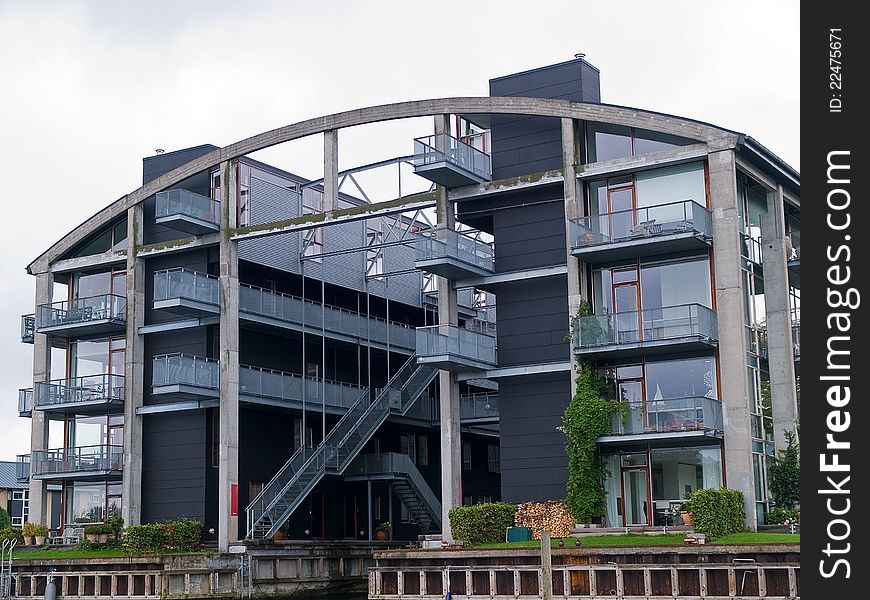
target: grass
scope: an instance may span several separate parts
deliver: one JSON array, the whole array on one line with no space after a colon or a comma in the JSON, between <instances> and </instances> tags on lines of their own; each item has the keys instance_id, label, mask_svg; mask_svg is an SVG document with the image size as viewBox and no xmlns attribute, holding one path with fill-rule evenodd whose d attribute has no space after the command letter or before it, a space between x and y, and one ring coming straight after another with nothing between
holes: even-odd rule
<instances>
[{"instance_id":1,"label":"grass","mask_svg":"<svg viewBox=\"0 0 870 600\"><path fill-rule=\"evenodd\" d=\"M609 535L587 536L580 538L582 547L626 547L649 546L682 546L684 537L682 534L659 534L655 535L633 534L621 534L619 535ZM742 532L721 537L715 540L713 544L761 544L800 543L800 534ZM540 540L531 541L485 544L472 547L476 549L488 549L535 548L540 547ZM564 547L569 548L575 547L575 538L562 538L564 542ZM553 538L551 542L551 547L558 548L559 538Z\"/></svg>"}]
</instances>

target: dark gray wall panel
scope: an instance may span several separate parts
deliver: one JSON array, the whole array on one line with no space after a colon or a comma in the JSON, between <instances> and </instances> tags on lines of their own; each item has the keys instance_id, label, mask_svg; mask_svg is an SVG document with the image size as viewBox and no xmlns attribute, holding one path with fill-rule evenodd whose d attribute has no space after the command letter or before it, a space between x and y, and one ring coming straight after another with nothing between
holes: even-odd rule
<instances>
[{"instance_id":1,"label":"dark gray wall panel","mask_svg":"<svg viewBox=\"0 0 870 600\"><path fill-rule=\"evenodd\" d=\"M498 299L498 364L503 367L527 364L564 361L569 359L569 347L565 338L568 333L567 282L564 276L499 285L496 291Z\"/></svg>"},{"instance_id":2,"label":"dark gray wall panel","mask_svg":"<svg viewBox=\"0 0 870 600\"><path fill-rule=\"evenodd\" d=\"M538 203L495 211L493 217L496 257L496 271L501 273L519 270L566 264L564 203L561 199L555 202Z\"/></svg>"}]
</instances>

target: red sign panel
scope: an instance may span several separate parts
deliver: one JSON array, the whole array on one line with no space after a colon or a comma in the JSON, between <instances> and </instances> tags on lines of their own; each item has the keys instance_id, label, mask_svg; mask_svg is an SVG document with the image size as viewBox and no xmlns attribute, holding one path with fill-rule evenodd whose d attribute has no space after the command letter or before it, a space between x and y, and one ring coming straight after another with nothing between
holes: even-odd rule
<instances>
[{"instance_id":1,"label":"red sign panel","mask_svg":"<svg viewBox=\"0 0 870 600\"><path fill-rule=\"evenodd\" d=\"M238 484L233 483L235 484L231 484L231 493L230 512L230 516L238 516Z\"/></svg>"}]
</instances>

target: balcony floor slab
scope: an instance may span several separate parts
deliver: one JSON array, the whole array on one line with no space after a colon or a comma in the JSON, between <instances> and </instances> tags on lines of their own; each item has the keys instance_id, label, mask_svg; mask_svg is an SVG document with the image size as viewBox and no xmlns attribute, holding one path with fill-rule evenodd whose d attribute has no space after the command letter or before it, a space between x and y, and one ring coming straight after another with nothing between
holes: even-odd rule
<instances>
[{"instance_id":1,"label":"balcony floor slab","mask_svg":"<svg viewBox=\"0 0 870 600\"><path fill-rule=\"evenodd\" d=\"M680 253L708 249L713 241L694 231L689 231L664 235L648 236L639 236L635 238L607 243L584 246L572 246L572 254L581 259L588 262L599 263L616 262L653 254L663 254Z\"/></svg>"},{"instance_id":2,"label":"balcony floor slab","mask_svg":"<svg viewBox=\"0 0 870 600\"><path fill-rule=\"evenodd\" d=\"M431 163L424 165L415 165L414 170L415 174L446 188L452 188L475 184L485 183L489 180L474 174L461 167L445 160Z\"/></svg>"},{"instance_id":3,"label":"balcony floor slab","mask_svg":"<svg viewBox=\"0 0 870 600\"><path fill-rule=\"evenodd\" d=\"M36 405L33 409L51 413L89 415L102 414L119 414L123 413L124 407L124 401L121 399L95 399L97 400L80 401L60 403L47 405Z\"/></svg>"},{"instance_id":4,"label":"balcony floor slab","mask_svg":"<svg viewBox=\"0 0 870 600\"><path fill-rule=\"evenodd\" d=\"M575 347L575 355L590 356L596 359L611 360L616 360L624 358L634 358L642 356L657 356L684 352L689 353L711 351L718 346L718 341L696 336L675 338L585 347Z\"/></svg>"},{"instance_id":5,"label":"balcony floor slab","mask_svg":"<svg viewBox=\"0 0 870 600\"><path fill-rule=\"evenodd\" d=\"M194 235L201 235L218 231L219 225L187 215L179 214L156 218L154 222L176 230Z\"/></svg>"},{"instance_id":6,"label":"balcony floor slab","mask_svg":"<svg viewBox=\"0 0 870 600\"><path fill-rule=\"evenodd\" d=\"M102 319L90 321L39 327L36 332L49 335L56 337L67 338L79 337L86 335L98 335L121 332L125 330L125 319Z\"/></svg>"}]
</instances>

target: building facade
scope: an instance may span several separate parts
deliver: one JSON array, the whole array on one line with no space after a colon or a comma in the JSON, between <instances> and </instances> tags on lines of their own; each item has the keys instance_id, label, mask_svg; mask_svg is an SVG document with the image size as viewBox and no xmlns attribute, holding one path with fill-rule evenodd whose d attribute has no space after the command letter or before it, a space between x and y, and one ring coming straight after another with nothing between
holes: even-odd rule
<instances>
[{"instance_id":1,"label":"building facade","mask_svg":"<svg viewBox=\"0 0 870 600\"><path fill-rule=\"evenodd\" d=\"M396 538L447 530L447 512L455 505L498 499L514 502L564 497L568 468L560 419L572 395L578 360L600 371L628 412L598 444L608 464L606 524L614 526L672 523L674 508L690 490L726 484L745 492L749 525L760 523L767 508L766 463L796 422L799 313L799 175L751 138L704 123L600 103L597 68L579 59L492 80L489 98L454 98L366 108L287 126L223 148L201 146L144 159L143 186L109 206L53 246L27 267L37 280L36 312L23 318L22 337L34 344L34 389L21 391L20 413L31 417L30 492L30 514L44 514L47 482L63 484L63 522L99 521L119 511L128 523L197 517L222 548L242 537L370 538L377 523L390 521ZM435 134L413 140L414 154L338 172L339 131L347 126L432 115ZM324 137L324 178L312 182L248 157L256 150L311 135ZM412 169L425 190L375 202L359 185L352 195L342 186L361 172L391 164Z\"/></svg>"}]
</instances>

